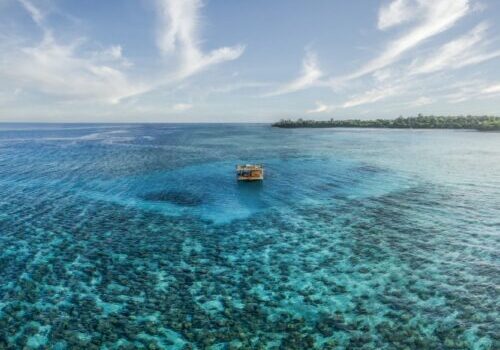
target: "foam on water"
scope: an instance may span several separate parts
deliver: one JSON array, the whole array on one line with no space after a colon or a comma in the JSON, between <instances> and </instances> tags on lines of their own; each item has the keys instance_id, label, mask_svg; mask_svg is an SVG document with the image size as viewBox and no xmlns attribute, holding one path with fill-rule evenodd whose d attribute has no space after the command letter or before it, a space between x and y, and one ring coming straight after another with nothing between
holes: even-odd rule
<instances>
[{"instance_id":1,"label":"foam on water","mask_svg":"<svg viewBox=\"0 0 500 350\"><path fill-rule=\"evenodd\" d=\"M0 348L109 349L356 349L494 349L499 348L499 260L500 236L500 142L497 134L441 131L429 132L366 130L276 130L263 125L160 125L108 126L102 131L78 125L41 128L18 125L0 128L0 326ZM236 183L234 176L235 163L262 162L266 167L265 183Z\"/></svg>"}]
</instances>

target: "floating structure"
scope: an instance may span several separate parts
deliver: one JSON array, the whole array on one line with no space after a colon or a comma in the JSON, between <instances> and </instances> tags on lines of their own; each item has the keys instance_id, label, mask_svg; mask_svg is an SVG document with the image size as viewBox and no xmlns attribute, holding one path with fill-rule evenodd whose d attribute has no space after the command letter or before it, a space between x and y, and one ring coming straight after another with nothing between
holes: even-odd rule
<instances>
[{"instance_id":1,"label":"floating structure","mask_svg":"<svg viewBox=\"0 0 500 350\"><path fill-rule=\"evenodd\" d=\"M246 164L244 165L237 165L236 169L238 182L239 181L262 181L264 177L264 169L263 165L259 164Z\"/></svg>"}]
</instances>

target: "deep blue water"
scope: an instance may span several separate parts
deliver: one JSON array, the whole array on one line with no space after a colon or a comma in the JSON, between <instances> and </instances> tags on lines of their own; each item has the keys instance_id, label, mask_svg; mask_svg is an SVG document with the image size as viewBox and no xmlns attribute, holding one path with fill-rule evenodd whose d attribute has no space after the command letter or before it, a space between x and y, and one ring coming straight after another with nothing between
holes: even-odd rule
<instances>
[{"instance_id":1,"label":"deep blue water","mask_svg":"<svg viewBox=\"0 0 500 350\"><path fill-rule=\"evenodd\" d=\"M307 129L284 130L262 125L175 125L0 124L0 349L462 349L500 349L500 134L469 131L429 130ZM234 167L236 163L264 163L267 177L263 183L236 183Z\"/></svg>"}]
</instances>

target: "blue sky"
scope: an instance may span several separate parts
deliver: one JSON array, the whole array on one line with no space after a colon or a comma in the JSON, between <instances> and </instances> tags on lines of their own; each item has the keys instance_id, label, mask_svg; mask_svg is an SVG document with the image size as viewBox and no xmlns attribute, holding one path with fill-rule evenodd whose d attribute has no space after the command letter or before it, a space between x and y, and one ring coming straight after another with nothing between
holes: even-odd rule
<instances>
[{"instance_id":1,"label":"blue sky","mask_svg":"<svg viewBox=\"0 0 500 350\"><path fill-rule=\"evenodd\" d=\"M264 122L291 117L322 119L393 117L418 114L500 114L500 2L495 0L386 0L382 1L282 0L225 1L217 0L0 0L0 121L109 122L149 121L154 122Z\"/></svg>"}]
</instances>

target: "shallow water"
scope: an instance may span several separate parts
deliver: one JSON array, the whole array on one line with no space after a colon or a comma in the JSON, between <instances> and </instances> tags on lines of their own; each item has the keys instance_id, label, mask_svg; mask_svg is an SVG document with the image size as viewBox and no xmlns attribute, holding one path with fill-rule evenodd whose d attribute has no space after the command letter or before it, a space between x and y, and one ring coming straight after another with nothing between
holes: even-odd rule
<instances>
[{"instance_id":1,"label":"shallow water","mask_svg":"<svg viewBox=\"0 0 500 350\"><path fill-rule=\"evenodd\" d=\"M500 134L468 131L365 130L343 129L275 129L265 125L86 125L0 124L0 348L57 349L412 349L499 349L500 223ZM263 183L236 183L234 169L236 163L264 162L267 176Z\"/></svg>"}]
</instances>

